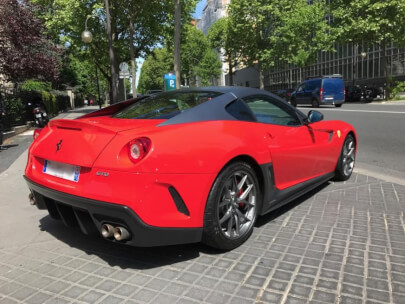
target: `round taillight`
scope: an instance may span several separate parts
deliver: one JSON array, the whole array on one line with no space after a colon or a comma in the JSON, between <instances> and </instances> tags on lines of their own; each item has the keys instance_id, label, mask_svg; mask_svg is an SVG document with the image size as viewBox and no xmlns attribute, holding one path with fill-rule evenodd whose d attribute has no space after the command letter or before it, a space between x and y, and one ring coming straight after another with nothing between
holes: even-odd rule
<instances>
[{"instance_id":1,"label":"round taillight","mask_svg":"<svg viewBox=\"0 0 405 304\"><path fill-rule=\"evenodd\" d=\"M36 139L39 135L42 130L40 127L39 129L35 129L33 133L33 139L36 140Z\"/></svg>"},{"instance_id":2,"label":"round taillight","mask_svg":"<svg viewBox=\"0 0 405 304\"><path fill-rule=\"evenodd\" d=\"M135 163L139 162L142 159L146 156L149 151L151 147L151 143L150 139L145 137L143 137L135 139L128 143L128 154L131 161Z\"/></svg>"}]
</instances>

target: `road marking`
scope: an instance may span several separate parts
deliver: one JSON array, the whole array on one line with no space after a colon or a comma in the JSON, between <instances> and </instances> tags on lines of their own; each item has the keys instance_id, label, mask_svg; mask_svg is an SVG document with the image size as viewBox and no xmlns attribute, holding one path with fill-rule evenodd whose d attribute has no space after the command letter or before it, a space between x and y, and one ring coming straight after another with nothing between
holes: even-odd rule
<instances>
[{"instance_id":1,"label":"road marking","mask_svg":"<svg viewBox=\"0 0 405 304\"><path fill-rule=\"evenodd\" d=\"M368 110L357 110L339 109L333 109L323 108L319 108L316 110L322 111L326 110L335 111L350 112L354 112L371 113L377 113L394 114L405 114L405 112L391 111L386 111ZM312 108L306 108L309 109L314 109Z\"/></svg>"}]
</instances>

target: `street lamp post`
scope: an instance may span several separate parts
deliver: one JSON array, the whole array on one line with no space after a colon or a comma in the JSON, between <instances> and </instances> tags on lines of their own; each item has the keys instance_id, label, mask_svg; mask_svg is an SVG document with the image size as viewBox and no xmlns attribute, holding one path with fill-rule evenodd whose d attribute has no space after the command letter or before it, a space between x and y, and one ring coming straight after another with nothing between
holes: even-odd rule
<instances>
[{"instance_id":1,"label":"street lamp post","mask_svg":"<svg viewBox=\"0 0 405 304\"><path fill-rule=\"evenodd\" d=\"M111 28L111 21L109 4L108 0L105 0L106 18L106 31L108 40L109 48L110 68L111 76L112 104L118 102L118 76L116 72L115 63L115 53L113 47L112 35ZM82 33L81 37L83 42L87 43L91 43L93 38L92 33L88 30L87 26L87 22L89 18L94 16L87 16L85 23L85 29Z\"/></svg>"}]
</instances>

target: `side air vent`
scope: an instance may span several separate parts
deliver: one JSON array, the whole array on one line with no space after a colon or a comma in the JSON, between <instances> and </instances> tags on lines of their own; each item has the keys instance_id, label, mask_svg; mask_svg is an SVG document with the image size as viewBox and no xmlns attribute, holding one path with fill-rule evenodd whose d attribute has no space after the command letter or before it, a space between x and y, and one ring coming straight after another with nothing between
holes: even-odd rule
<instances>
[{"instance_id":1,"label":"side air vent","mask_svg":"<svg viewBox=\"0 0 405 304\"><path fill-rule=\"evenodd\" d=\"M171 196L175 204L178 211L188 216L190 215L189 211L183 200L180 195L177 191L173 186L170 186L168 189Z\"/></svg>"}]
</instances>

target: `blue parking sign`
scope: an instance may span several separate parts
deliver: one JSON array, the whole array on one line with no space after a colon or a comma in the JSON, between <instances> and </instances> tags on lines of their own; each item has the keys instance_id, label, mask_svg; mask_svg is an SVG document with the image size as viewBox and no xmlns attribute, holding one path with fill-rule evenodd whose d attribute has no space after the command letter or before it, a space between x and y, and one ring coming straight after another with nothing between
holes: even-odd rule
<instances>
[{"instance_id":1,"label":"blue parking sign","mask_svg":"<svg viewBox=\"0 0 405 304\"><path fill-rule=\"evenodd\" d=\"M164 85L165 91L169 91L177 89L176 88L176 78L174 74L170 73L166 74L164 74Z\"/></svg>"}]
</instances>

